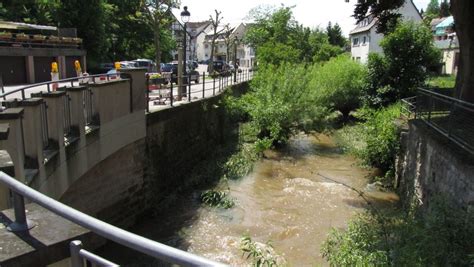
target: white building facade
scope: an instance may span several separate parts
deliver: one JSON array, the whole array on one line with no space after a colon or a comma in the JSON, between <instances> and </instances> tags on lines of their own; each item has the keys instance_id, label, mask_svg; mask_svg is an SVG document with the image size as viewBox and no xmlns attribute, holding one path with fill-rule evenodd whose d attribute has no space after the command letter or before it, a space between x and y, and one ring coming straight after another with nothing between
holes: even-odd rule
<instances>
[{"instance_id":1,"label":"white building facade","mask_svg":"<svg viewBox=\"0 0 474 267\"><path fill-rule=\"evenodd\" d=\"M380 42L383 38L383 34L377 33L376 30L377 19L370 15L369 17L358 23L356 27L350 32L351 50L351 55L353 60L363 63L367 63L369 53L382 53L383 51L380 46ZM422 17L412 0L406 0L405 3L397 12L401 14L404 21L412 21L420 23L422 22Z\"/></svg>"}]
</instances>

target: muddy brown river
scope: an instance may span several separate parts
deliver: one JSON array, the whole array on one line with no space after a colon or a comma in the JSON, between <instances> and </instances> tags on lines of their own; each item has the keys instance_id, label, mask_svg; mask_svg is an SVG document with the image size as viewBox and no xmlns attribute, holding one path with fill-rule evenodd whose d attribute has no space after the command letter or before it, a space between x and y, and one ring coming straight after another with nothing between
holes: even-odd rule
<instances>
[{"instance_id":1,"label":"muddy brown river","mask_svg":"<svg viewBox=\"0 0 474 267\"><path fill-rule=\"evenodd\" d=\"M137 233L211 259L234 266L251 266L251 261L242 256L242 252L239 248L242 236L247 235L255 241L263 244L270 241L279 263L291 266L304 266L327 265L320 253L321 245L332 228L344 228L353 215L367 208L367 203L351 187L364 192L373 201L380 205L390 205L398 200L396 194L380 192L367 185L369 177L373 174L373 170L361 168L353 157L343 153L335 144L331 137L326 135L297 135L285 148L278 151L267 151L264 159L256 164L253 172L240 180L228 182L230 196L235 200L236 206L228 210L202 207L198 202L196 195L177 201L177 206L173 207L166 219L143 222L133 230ZM137 258L122 252L120 257L116 259L117 263L132 263L131 258Z\"/></svg>"}]
</instances>

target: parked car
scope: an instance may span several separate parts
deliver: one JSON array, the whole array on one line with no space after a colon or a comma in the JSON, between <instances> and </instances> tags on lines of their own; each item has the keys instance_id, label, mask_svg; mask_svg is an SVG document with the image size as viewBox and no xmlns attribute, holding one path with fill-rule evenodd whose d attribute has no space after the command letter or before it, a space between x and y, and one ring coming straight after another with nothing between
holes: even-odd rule
<instances>
[{"instance_id":1,"label":"parked car","mask_svg":"<svg viewBox=\"0 0 474 267\"><path fill-rule=\"evenodd\" d=\"M231 67L228 63L222 60L215 60L217 61L213 61L213 68L214 74L211 75L216 75L227 76L232 74ZM210 70L209 66L208 68L208 72Z\"/></svg>"},{"instance_id":2,"label":"parked car","mask_svg":"<svg viewBox=\"0 0 474 267\"><path fill-rule=\"evenodd\" d=\"M145 59L135 59L137 60L132 60L137 63L137 67L144 68L142 67L147 68L147 72L156 72L156 65L154 61L153 60Z\"/></svg>"},{"instance_id":3,"label":"parked car","mask_svg":"<svg viewBox=\"0 0 474 267\"><path fill-rule=\"evenodd\" d=\"M127 69L134 68L138 67L138 64L136 62L132 61L120 61L121 69Z\"/></svg>"},{"instance_id":4,"label":"parked car","mask_svg":"<svg viewBox=\"0 0 474 267\"><path fill-rule=\"evenodd\" d=\"M161 65L161 72L164 78L165 77L169 76L167 75L168 73L171 78L171 82L176 83L177 83L178 68L178 64L177 60L172 62ZM199 83L199 72L189 68L189 65L187 65L187 70L185 74L186 75L190 74L191 76L191 81L194 81L195 83Z\"/></svg>"}]
</instances>

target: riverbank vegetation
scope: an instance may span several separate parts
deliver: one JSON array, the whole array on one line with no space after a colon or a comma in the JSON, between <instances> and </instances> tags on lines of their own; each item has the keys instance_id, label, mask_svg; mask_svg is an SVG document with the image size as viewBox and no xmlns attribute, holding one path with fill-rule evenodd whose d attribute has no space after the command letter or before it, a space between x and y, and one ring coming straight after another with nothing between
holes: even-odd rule
<instances>
[{"instance_id":1,"label":"riverbank vegetation","mask_svg":"<svg viewBox=\"0 0 474 267\"><path fill-rule=\"evenodd\" d=\"M250 28L247 42L256 46L259 62L258 71L255 75L246 94L238 98L227 95L223 102L230 118L239 124L240 145L234 157L227 158L221 165L226 174L221 176L224 181L245 176L251 169L252 164L262 156L264 150L284 145L293 134L303 131L335 131L340 145L348 152L359 158L365 166L379 168L383 172L381 181L388 187L393 184L395 159L399 149L400 113L401 107L399 102L402 98L415 95L417 87L425 85L431 68L439 63L440 53L434 48L430 31L423 26L410 23L402 23L381 42L385 55L370 55L368 65L362 65L352 60L344 53L329 53L327 40L318 44L316 31L308 31L309 46L315 51L294 47L295 42L305 31L292 19L291 8L282 7L269 13L260 14L256 24ZM423 266L429 263L440 266L451 265L465 265L471 260L469 255L472 230L466 213L441 203L431 203L429 212L422 212L423 207L392 211L385 214L368 212L356 217L345 231L332 230L322 252L331 265L338 266L397 265ZM246 240L246 250L250 248L251 240ZM314 57L307 57L309 50Z\"/></svg>"},{"instance_id":2,"label":"riverbank vegetation","mask_svg":"<svg viewBox=\"0 0 474 267\"><path fill-rule=\"evenodd\" d=\"M382 215L369 212L358 215L351 221L345 231L333 230L324 244L322 250L323 256L329 261L332 266L470 266L474 263L473 244L474 228L472 224L473 214L465 211L440 196L430 204L430 212L420 212L421 206L416 206L407 211L396 210L389 212L385 211Z\"/></svg>"}]
</instances>

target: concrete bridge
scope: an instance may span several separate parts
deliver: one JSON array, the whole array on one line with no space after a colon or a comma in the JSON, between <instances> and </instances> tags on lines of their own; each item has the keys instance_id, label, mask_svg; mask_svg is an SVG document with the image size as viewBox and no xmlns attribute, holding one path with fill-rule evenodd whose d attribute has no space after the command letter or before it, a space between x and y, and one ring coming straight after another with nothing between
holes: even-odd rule
<instances>
[{"instance_id":1,"label":"concrete bridge","mask_svg":"<svg viewBox=\"0 0 474 267\"><path fill-rule=\"evenodd\" d=\"M152 196L172 190L186 179L186 172L209 153L213 148L224 141L223 127L226 122L225 113L219 103L222 94L206 95L206 98L194 98L184 105L165 108L150 113L145 112L147 104L146 97L147 83L144 69L124 70L125 78L79 85L72 81L69 87L60 88L56 91L31 93L31 98L19 99L5 99L4 104L5 109L0 113L0 149L8 152L14 167L14 177L22 183L73 208L109 223L123 227L128 227L134 224L137 217L150 208ZM103 244L103 239L95 237L89 231L64 220L54 220L59 225L51 225L54 214L32 203L27 205L27 210L37 217L35 227L28 232L40 242L48 245L37 247L24 240L29 240L0 228L0 236L4 237L0 242L0 266L29 266L47 265L69 257L68 251L62 247L73 238L83 239L93 249ZM13 206L10 189L0 183L0 209L7 209ZM76 229L70 233L48 235L48 229L52 227ZM245 80L237 83L231 79L227 84L237 90L246 86ZM5 211L1 213L5 226L11 219L12 211ZM252 77L247 73L247 80Z\"/></svg>"}]
</instances>

